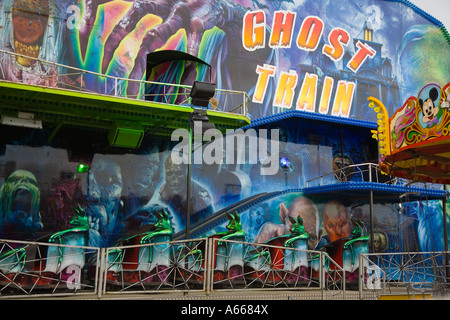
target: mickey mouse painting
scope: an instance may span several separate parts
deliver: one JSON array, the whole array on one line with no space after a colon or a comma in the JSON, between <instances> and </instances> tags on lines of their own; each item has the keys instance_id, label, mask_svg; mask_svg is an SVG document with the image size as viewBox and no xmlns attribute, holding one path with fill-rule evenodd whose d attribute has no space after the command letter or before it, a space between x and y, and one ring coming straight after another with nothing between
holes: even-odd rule
<instances>
[{"instance_id":1,"label":"mickey mouse painting","mask_svg":"<svg viewBox=\"0 0 450 320\"><path fill-rule=\"evenodd\" d=\"M419 105L422 109L422 114L421 123L424 128L431 128L439 123L441 119L443 111L440 106L439 101L440 94L439 93L439 87L433 85L429 85L424 88L419 95Z\"/></svg>"}]
</instances>

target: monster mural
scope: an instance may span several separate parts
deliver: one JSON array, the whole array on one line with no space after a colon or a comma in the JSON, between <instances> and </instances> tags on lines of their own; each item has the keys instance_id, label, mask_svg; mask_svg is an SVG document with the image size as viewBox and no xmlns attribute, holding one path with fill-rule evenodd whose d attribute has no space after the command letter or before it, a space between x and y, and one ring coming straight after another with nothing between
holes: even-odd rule
<instances>
[{"instance_id":1,"label":"monster mural","mask_svg":"<svg viewBox=\"0 0 450 320\"><path fill-rule=\"evenodd\" d=\"M87 214L90 220L92 234L89 239L93 246L105 247L113 243L117 239L118 229L120 225L121 203L120 200L123 185L121 167L110 157L104 157L101 155L96 155L93 159L88 179L88 189L85 202ZM102 244L102 240L107 242ZM110 236L113 240L109 241Z\"/></svg>"},{"instance_id":2,"label":"monster mural","mask_svg":"<svg viewBox=\"0 0 450 320\"><path fill-rule=\"evenodd\" d=\"M58 86L58 77L48 77L58 70L31 58L37 58L121 78L155 80L167 83L181 83L191 85L194 80L205 80L206 70L189 65L183 73L174 61L171 67L165 66L160 72L146 74L146 54L164 49L183 51L198 57L213 66L211 80L220 89L230 89L246 91L251 95L250 114L253 119L290 110L303 110L348 117L376 120L367 105L367 95L374 96L385 102L390 111L427 83L445 83L449 66L444 49L448 44L438 22L416 8L397 2L371 0L361 4L352 0L346 0L337 7L328 1L278 1L262 2L242 0L236 1L116 1L96 0L90 1L8 0L2 2L1 25L3 60L1 77L5 79L52 86ZM67 78L65 84L72 83L94 92L103 89L107 80L91 74L81 80L79 74L61 72ZM122 94L132 97L141 96L145 88L136 82L129 82ZM10 51L22 55L14 58L5 53ZM107 91L112 91L112 83L106 83ZM391 32L391 25L397 25L397 32ZM421 61L418 67L410 61Z\"/></svg>"},{"instance_id":3,"label":"monster mural","mask_svg":"<svg viewBox=\"0 0 450 320\"><path fill-rule=\"evenodd\" d=\"M187 175L185 166L174 166L171 157L172 142L165 138L157 138L147 141L136 153L116 154L115 147L106 147L99 153L79 155L83 151L62 148L63 135L54 140L51 147L42 142L31 147L21 145L28 139L10 136L0 163L6 178L2 188L2 238L27 240L68 229L73 215L73 207L79 205L84 208L89 224L88 245L95 247L106 247L114 245L120 238L148 230L157 220L155 213L163 209L167 210L174 232L182 232L186 227L186 197ZM193 165L191 192L190 225L198 224L216 212L254 195L289 190L296 194L303 188L316 183L314 179L323 174L338 170L336 174L328 174L319 181L331 184L344 181L357 182L368 177L362 176L358 166L345 167L349 164L358 164L376 160L377 156L370 128L337 125L331 122L325 124L294 116L288 119L278 120L254 128L273 128L281 120L289 138L284 146L281 142L280 166L275 176L263 176L255 164L223 165L212 169L207 165ZM262 242L287 233L290 228L289 215L295 219L300 215L305 229L309 236L307 243L310 250L341 238L349 237L353 229L351 222L352 218L365 220L365 226L370 225L367 216L368 207L358 204L340 203L337 198L329 198L325 204L318 204L315 199L300 197L295 201L279 202L276 206L269 202L257 202L240 216L247 242ZM437 206L426 206L433 211L435 226L419 222L430 218L423 210L416 210L402 216L403 221L397 221L396 208L380 207L377 211L377 237L384 242L383 251L390 250L429 248L429 244L419 245L420 241L441 243L437 247L444 248L439 235L431 232L431 228L441 229L440 217L443 211ZM71 143L84 143L85 138L73 129ZM284 170L284 161L294 162L296 167L291 171ZM420 230L414 238L407 240L409 228ZM424 240L432 234L437 235L435 240ZM28 137L30 130L23 128L22 132ZM88 170L78 170L82 162ZM36 163L36 157L42 159L43 163ZM39 134L45 136L46 130L40 130ZM303 176L298 179L297 169ZM238 193L227 194L232 189Z\"/></svg>"},{"instance_id":4,"label":"monster mural","mask_svg":"<svg viewBox=\"0 0 450 320\"><path fill-rule=\"evenodd\" d=\"M3 23L1 33L4 40L2 50L12 51L20 55L16 58L2 53L2 58L4 61L2 68L2 77L9 80L34 84L52 86L56 86L56 78L46 77L56 74L56 67L49 68L33 58L38 58L53 62L58 62L59 58L55 51L61 44L58 40L60 37L58 28L55 24L56 17L52 13L52 4L48 1L6 1L2 3L3 15L2 19Z\"/></svg>"},{"instance_id":5,"label":"monster mural","mask_svg":"<svg viewBox=\"0 0 450 320\"><path fill-rule=\"evenodd\" d=\"M301 190L318 182L313 179L335 170L338 174L324 177L326 183L359 182L358 163L377 162L378 156L370 125L361 126L325 119L376 120L376 114L369 107L367 96L375 96L384 102L390 112L413 95L423 111L420 122L423 128L437 127L450 98L448 84L441 88L434 83L448 83L446 71L450 69L446 39L434 21L398 1L340 1L338 6L329 1L249 1L245 0L185 1L136 0L132 1L86 0L8 0L0 2L0 79L54 87L61 86L58 77L65 76L64 87L69 83L93 92L114 91L113 83L98 77L67 73L63 65L126 79L148 80L191 85L194 80L205 80L206 71L188 65L184 70L175 62L147 75L146 54L165 49L187 52L204 60L212 66L212 80L219 89L243 90L250 95L249 116L253 123L245 130L277 129L279 133L279 164L276 174L266 175L260 164L270 157L270 148L254 163L193 164L190 199L187 193L187 166L174 163L170 156L174 144L168 137L147 136L137 150L126 150L105 145L106 133L71 127L51 140L51 130L14 129L0 125L1 152L0 159L0 239L33 240L52 235L58 242L64 235L78 233L76 214L82 214L84 245L103 248L154 230L164 212L164 229L176 234L186 230L188 204L191 224L200 223L224 208L263 193L290 191L269 200L253 203L239 214L239 235L249 242L266 243L272 239L284 239L289 235L300 237L302 248L316 250L345 239L348 248L357 250L351 241L365 237L369 223L368 206L357 203L342 203L339 197L309 197ZM397 205L377 204L374 228L374 252L442 250L442 205L436 202L424 209L421 203L412 204L400 215ZM404 114L399 115L395 133L397 148L405 138L404 128L413 112L407 107ZM147 89L137 82L129 82L121 95L141 99ZM227 233L225 225L219 225L204 235ZM313 113L326 117L316 122ZM36 59L59 63L51 66ZM254 150L250 146L246 151L250 155ZM85 165L86 170L78 170L80 164ZM392 33L392 25L399 27Z\"/></svg>"},{"instance_id":6,"label":"monster mural","mask_svg":"<svg viewBox=\"0 0 450 320\"><path fill-rule=\"evenodd\" d=\"M42 229L43 225L41 221L40 208L40 191L35 175L29 171L20 169L10 174L5 181L0 189L1 211L1 234L2 238L20 239L23 234L34 234Z\"/></svg>"}]
</instances>

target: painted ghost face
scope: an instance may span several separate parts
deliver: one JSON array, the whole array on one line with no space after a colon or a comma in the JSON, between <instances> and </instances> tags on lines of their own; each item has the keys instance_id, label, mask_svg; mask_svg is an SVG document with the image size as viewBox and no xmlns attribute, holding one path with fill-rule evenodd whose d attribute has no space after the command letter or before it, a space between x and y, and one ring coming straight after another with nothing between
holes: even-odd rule
<instances>
[{"instance_id":1,"label":"painted ghost face","mask_svg":"<svg viewBox=\"0 0 450 320\"><path fill-rule=\"evenodd\" d=\"M265 221L265 211L263 207L257 207L249 210L250 220L250 226L255 229L257 230L258 229L262 226Z\"/></svg>"},{"instance_id":2,"label":"painted ghost face","mask_svg":"<svg viewBox=\"0 0 450 320\"><path fill-rule=\"evenodd\" d=\"M137 162L134 168L134 180L133 182L136 195L140 197L151 197L155 191L157 185L159 181L160 174L159 169L160 169L159 162L152 157L147 157Z\"/></svg>"},{"instance_id":3,"label":"painted ghost face","mask_svg":"<svg viewBox=\"0 0 450 320\"><path fill-rule=\"evenodd\" d=\"M89 176L88 202L89 206L87 210L87 214L98 220L99 226L99 230L101 233L110 231L115 225L118 213L123 183L122 182L122 176L120 166L112 160L104 158L94 160Z\"/></svg>"},{"instance_id":4,"label":"painted ghost face","mask_svg":"<svg viewBox=\"0 0 450 320\"><path fill-rule=\"evenodd\" d=\"M36 178L31 172L24 170L15 170L6 180L0 190L0 199L2 211L2 216L0 220L4 224L8 225L8 228L13 229L8 231L13 232L18 230L31 232L42 229L41 217L39 212L40 198L40 192Z\"/></svg>"},{"instance_id":5,"label":"painted ghost face","mask_svg":"<svg viewBox=\"0 0 450 320\"><path fill-rule=\"evenodd\" d=\"M108 198L113 199L120 197L121 192L122 188L122 177L121 173L120 168L117 164L110 160L105 159L97 161L93 164L91 173L89 177L90 186L90 190L89 192L91 196L100 201L103 201Z\"/></svg>"},{"instance_id":6,"label":"painted ghost face","mask_svg":"<svg viewBox=\"0 0 450 320\"><path fill-rule=\"evenodd\" d=\"M174 195L176 194L181 195L186 193L186 166L174 164L171 160L171 157L169 156L166 161L165 168L165 180L166 184L165 186L168 193Z\"/></svg>"},{"instance_id":7,"label":"painted ghost face","mask_svg":"<svg viewBox=\"0 0 450 320\"><path fill-rule=\"evenodd\" d=\"M334 241L346 237L350 237L352 230L352 226L348 212L346 207L336 201L332 201L326 205L324 211L324 217L323 224L330 241Z\"/></svg>"}]
</instances>

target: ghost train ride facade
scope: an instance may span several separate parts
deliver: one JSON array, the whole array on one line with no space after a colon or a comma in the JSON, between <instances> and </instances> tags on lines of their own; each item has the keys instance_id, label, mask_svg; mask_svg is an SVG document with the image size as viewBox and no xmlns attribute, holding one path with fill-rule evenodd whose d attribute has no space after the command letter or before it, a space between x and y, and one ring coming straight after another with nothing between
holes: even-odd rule
<instances>
[{"instance_id":1,"label":"ghost train ride facade","mask_svg":"<svg viewBox=\"0 0 450 320\"><path fill-rule=\"evenodd\" d=\"M446 155L439 151L448 135L448 75L436 71L448 67L448 34L439 22L406 1L368 1L362 7L353 0L343 2L349 13L323 11L313 1L253 3L235 1L154 3L121 1L78 3L41 0L12 0L2 3L1 81L0 230L0 296L84 292L186 290L313 288L374 288L373 278L437 284L444 288L448 277L425 274L428 264L405 277L396 276L397 266L381 269L386 254L437 253L432 266L446 265L448 244L445 193ZM212 162L176 162L171 155L180 142L172 136L177 128L192 133L185 150L216 156ZM428 159L406 144L438 144ZM221 149L227 138L236 139L241 132L248 143ZM277 173L268 175L267 165L276 150ZM424 65L414 67L410 62L423 55L435 57ZM391 32L387 23L400 19L404 22L398 32ZM196 140L196 123L203 123L202 141ZM220 11L225 14L213 22L208 16ZM278 132L277 149L269 135ZM416 75L418 69L429 71L427 77ZM208 129L215 129L213 138L207 138ZM419 35L424 42L412 41ZM432 171L432 178L422 179Z\"/></svg>"}]
</instances>

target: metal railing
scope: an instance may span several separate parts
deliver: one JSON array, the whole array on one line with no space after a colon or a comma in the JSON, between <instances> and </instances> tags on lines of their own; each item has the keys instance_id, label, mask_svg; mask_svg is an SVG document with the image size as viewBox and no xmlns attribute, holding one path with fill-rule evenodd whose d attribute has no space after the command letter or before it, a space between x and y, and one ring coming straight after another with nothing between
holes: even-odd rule
<instances>
[{"instance_id":1,"label":"metal railing","mask_svg":"<svg viewBox=\"0 0 450 320\"><path fill-rule=\"evenodd\" d=\"M104 294L149 293L198 291L207 294L213 291L236 290L255 290L310 289L321 290L323 298L345 298L345 271L324 252L297 249L278 246L212 238L203 238L190 240L163 242L142 245L94 248L34 242L0 240L2 247L0 263L0 298L29 296L28 297L61 295L94 294L100 298Z\"/></svg>"},{"instance_id":2,"label":"metal railing","mask_svg":"<svg viewBox=\"0 0 450 320\"><path fill-rule=\"evenodd\" d=\"M103 293L146 293L166 291L207 291L207 286L205 268L209 254L207 239L192 239L194 240L164 242L142 245L132 246L114 247L103 249L103 255L100 280Z\"/></svg>"},{"instance_id":3,"label":"metal railing","mask_svg":"<svg viewBox=\"0 0 450 320\"><path fill-rule=\"evenodd\" d=\"M8 240L0 240L0 297L15 296L63 295L81 293L97 293L98 268L89 268L88 262L93 257L99 257L99 249L85 246L66 245L49 243Z\"/></svg>"},{"instance_id":4,"label":"metal railing","mask_svg":"<svg viewBox=\"0 0 450 320\"><path fill-rule=\"evenodd\" d=\"M363 164L350 165L324 174L315 178L306 181L306 187L313 187L326 185L339 183L354 182L373 182L407 187L413 184L423 185L424 188L433 189L442 189L442 185L438 184L428 183L416 181L412 182L411 180L403 179L388 175L381 171L378 164L372 163L361 163Z\"/></svg>"},{"instance_id":5,"label":"metal railing","mask_svg":"<svg viewBox=\"0 0 450 320\"><path fill-rule=\"evenodd\" d=\"M362 296L364 292L371 292L376 295L383 294L391 294L399 291L408 294L416 294L431 293L436 296L447 296L450 282L448 258L450 252L402 252L398 253L360 254L360 264L367 264L366 270L367 274L359 277L359 285L360 295Z\"/></svg>"},{"instance_id":6,"label":"metal railing","mask_svg":"<svg viewBox=\"0 0 450 320\"><path fill-rule=\"evenodd\" d=\"M266 244L260 244L229 240L211 239L210 247L214 258L214 263L210 265L210 278L211 290L220 291L285 290L320 290L322 299L345 299L346 274L344 269L335 262L326 252L309 250Z\"/></svg>"},{"instance_id":7,"label":"metal railing","mask_svg":"<svg viewBox=\"0 0 450 320\"><path fill-rule=\"evenodd\" d=\"M201 291L208 293L215 291L234 291L300 289L305 290L309 289L322 290L324 297L345 298L345 271L324 252L298 249L264 244L258 244L241 241L212 238L202 238L200 239L166 242L145 245L116 247L104 249L105 256L101 268L102 294L119 293L140 293Z\"/></svg>"},{"instance_id":8,"label":"metal railing","mask_svg":"<svg viewBox=\"0 0 450 320\"><path fill-rule=\"evenodd\" d=\"M343 267L324 251L315 251L276 245L250 243L242 241L209 237L197 239L105 248L96 248L48 243L5 240L0 240L0 298L30 297L93 294L100 298L105 294L141 294L187 292L200 292L206 294L222 291L259 292L273 292L279 290L321 291L321 299L345 299L349 291L359 290L360 299L376 298L383 294L397 293L416 294L431 293L435 296L444 296L448 294L449 275L448 252L425 252L370 254L361 254L353 259L350 267L344 258Z\"/></svg>"},{"instance_id":9,"label":"metal railing","mask_svg":"<svg viewBox=\"0 0 450 320\"><path fill-rule=\"evenodd\" d=\"M316 251L266 244L260 244L229 240L210 239L211 256L214 257L214 262L210 265L211 275L211 290L219 290L290 289L298 288L331 290L342 289L340 280L345 279L345 271L323 251Z\"/></svg>"},{"instance_id":10,"label":"metal railing","mask_svg":"<svg viewBox=\"0 0 450 320\"><path fill-rule=\"evenodd\" d=\"M356 182L370 182L396 184L400 184L400 179L385 174L380 171L378 164L370 163L362 163L364 164L351 165L329 172L315 178L306 181L306 187L319 186L335 183Z\"/></svg>"},{"instance_id":11,"label":"metal railing","mask_svg":"<svg viewBox=\"0 0 450 320\"><path fill-rule=\"evenodd\" d=\"M79 91L137 100L145 100L165 104L191 106L190 95L192 85L185 85L139 80L117 77L81 69L61 64L6 51L0 49L0 79L8 81L57 88L74 91ZM243 115L247 116L250 99L246 92L233 90L216 89L214 96L219 102L217 111L221 111ZM16 63L20 58L21 64Z\"/></svg>"}]
</instances>

